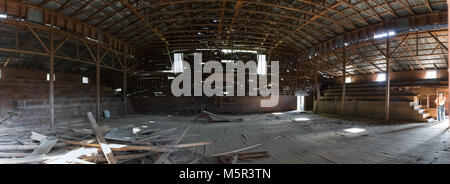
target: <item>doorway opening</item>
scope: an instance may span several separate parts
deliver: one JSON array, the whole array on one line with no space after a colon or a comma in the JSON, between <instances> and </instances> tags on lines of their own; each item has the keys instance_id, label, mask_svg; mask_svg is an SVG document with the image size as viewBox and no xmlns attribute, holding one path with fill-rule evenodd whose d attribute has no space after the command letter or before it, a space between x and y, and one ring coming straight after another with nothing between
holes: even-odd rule
<instances>
[{"instance_id":1,"label":"doorway opening","mask_svg":"<svg viewBox=\"0 0 450 184\"><path fill-rule=\"evenodd\" d=\"M305 107L305 97L303 96L297 96L297 111L302 111L300 112L304 111Z\"/></svg>"}]
</instances>

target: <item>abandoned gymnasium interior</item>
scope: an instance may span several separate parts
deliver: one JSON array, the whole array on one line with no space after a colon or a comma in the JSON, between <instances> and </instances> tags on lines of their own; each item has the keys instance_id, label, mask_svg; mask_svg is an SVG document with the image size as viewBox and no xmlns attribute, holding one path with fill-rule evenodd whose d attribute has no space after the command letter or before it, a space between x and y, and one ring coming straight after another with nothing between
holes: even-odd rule
<instances>
[{"instance_id":1,"label":"abandoned gymnasium interior","mask_svg":"<svg viewBox=\"0 0 450 184\"><path fill-rule=\"evenodd\" d=\"M441 0L0 0L0 164L450 164L449 80L448 33L449 18L447 1Z\"/></svg>"}]
</instances>

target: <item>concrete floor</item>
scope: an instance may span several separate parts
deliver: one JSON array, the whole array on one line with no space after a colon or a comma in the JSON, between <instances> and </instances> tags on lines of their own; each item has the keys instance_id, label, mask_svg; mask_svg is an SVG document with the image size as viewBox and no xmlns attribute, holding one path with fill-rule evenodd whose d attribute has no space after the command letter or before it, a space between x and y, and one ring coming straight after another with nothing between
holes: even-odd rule
<instances>
[{"instance_id":1,"label":"concrete floor","mask_svg":"<svg viewBox=\"0 0 450 184\"><path fill-rule=\"evenodd\" d=\"M206 147L206 154L210 155L235 150L267 141L281 135L284 137L266 145L250 150L248 152L261 151L270 151L270 157L237 163L267 163L272 164L276 163L287 164L317 164L384 163L390 163L394 164L407 163L438 164L442 163L449 164L450 162L448 121L444 123L415 123L393 122L388 124L382 121L359 119L341 119L336 116L294 112L242 115L231 116L235 118L244 118L245 122L227 123L191 122L196 116L145 115L131 115L123 118L107 120L100 124L113 127L131 124L153 128L167 129L169 128L190 126L189 135L183 139L182 143L205 141L213 141L214 143ZM193 151L203 155L204 149L200 147Z\"/></svg>"}]
</instances>

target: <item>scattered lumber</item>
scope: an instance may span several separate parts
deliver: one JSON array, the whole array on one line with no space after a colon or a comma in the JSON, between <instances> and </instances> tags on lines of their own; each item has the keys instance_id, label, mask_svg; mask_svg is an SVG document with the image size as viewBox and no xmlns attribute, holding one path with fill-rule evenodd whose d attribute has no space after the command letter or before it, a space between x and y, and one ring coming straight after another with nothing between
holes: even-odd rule
<instances>
[{"instance_id":1,"label":"scattered lumber","mask_svg":"<svg viewBox=\"0 0 450 184\"><path fill-rule=\"evenodd\" d=\"M164 153L165 152L172 152L175 150L173 149L164 148L153 146L133 146L121 144L111 144L107 145L103 145L113 151L147 151ZM90 147L94 147L101 148L101 145L99 144L93 144L91 143L87 144L83 144L79 142L64 140L65 143L69 144L80 145Z\"/></svg>"},{"instance_id":2,"label":"scattered lumber","mask_svg":"<svg viewBox=\"0 0 450 184\"><path fill-rule=\"evenodd\" d=\"M87 113L89 123L75 126L69 126L60 128L55 132L43 134L45 131L37 130L5 128L0 128L0 164L84 164L107 163L113 164L118 163L163 163L167 164L182 163L187 163L193 160L198 160L204 155L196 155L190 150L182 150L189 148L210 145L212 141L180 143L185 137L199 136L188 134L189 126L182 130L178 126L164 130L147 127L149 126L135 127L131 125L116 127L99 126L91 113ZM173 132L180 130L179 136ZM91 126L88 130L86 125Z\"/></svg>"},{"instance_id":3,"label":"scattered lumber","mask_svg":"<svg viewBox=\"0 0 450 184\"><path fill-rule=\"evenodd\" d=\"M33 150L37 148L39 146L37 145L4 145L0 146L0 151L22 151ZM62 143L58 143L53 147L62 147L67 145L68 144Z\"/></svg>"},{"instance_id":4,"label":"scattered lumber","mask_svg":"<svg viewBox=\"0 0 450 184\"><path fill-rule=\"evenodd\" d=\"M57 139L55 140L50 140L44 139L38 147L28 156L25 158L29 158L44 155L48 153L54 147L58 141Z\"/></svg>"},{"instance_id":5,"label":"scattered lumber","mask_svg":"<svg viewBox=\"0 0 450 184\"><path fill-rule=\"evenodd\" d=\"M44 135L33 131L31 131L31 137L30 135L31 140L38 141L38 142L42 142L47 139L47 136Z\"/></svg>"},{"instance_id":6,"label":"scattered lumber","mask_svg":"<svg viewBox=\"0 0 450 184\"><path fill-rule=\"evenodd\" d=\"M153 154L154 153L142 153L144 154L140 154L124 155L117 155L114 157L118 160L124 160L135 159L144 158ZM85 161L92 162L106 162L106 158L102 155L98 154L97 155L89 157L84 158Z\"/></svg>"},{"instance_id":7,"label":"scattered lumber","mask_svg":"<svg viewBox=\"0 0 450 184\"><path fill-rule=\"evenodd\" d=\"M88 112L87 115L92 126L92 130L93 130L96 136L102 150L102 151L106 158L109 164L116 164L117 162L117 160L115 159L113 154L104 137L103 138L103 134L98 128L98 126L91 112Z\"/></svg>"},{"instance_id":8,"label":"scattered lumber","mask_svg":"<svg viewBox=\"0 0 450 184\"><path fill-rule=\"evenodd\" d=\"M29 155L29 153L6 153L0 152L0 159L1 157L6 158L21 158L25 157Z\"/></svg>"},{"instance_id":9,"label":"scattered lumber","mask_svg":"<svg viewBox=\"0 0 450 184\"><path fill-rule=\"evenodd\" d=\"M124 129L114 128L109 132L105 135L105 139L113 140L126 141L132 142L136 140L136 137L137 135L133 133L133 127L132 127Z\"/></svg>"},{"instance_id":10,"label":"scattered lumber","mask_svg":"<svg viewBox=\"0 0 450 184\"><path fill-rule=\"evenodd\" d=\"M221 116L218 115L207 111L204 111L200 114L193 120L194 122L198 120L199 119L205 119L209 121L210 122L241 122L245 121L241 118L237 119L232 119Z\"/></svg>"},{"instance_id":11,"label":"scattered lumber","mask_svg":"<svg viewBox=\"0 0 450 184\"><path fill-rule=\"evenodd\" d=\"M0 159L0 164L25 164L34 163L38 163L53 159L57 158L57 156L44 156L40 157L28 158L23 158L5 159Z\"/></svg>"},{"instance_id":12,"label":"scattered lumber","mask_svg":"<svg viewBox=\"0 0 450 184\"><path fill-rule=\"evenodd\" d=\"M81 160L80 158L84 156L91 156L95 154L98 154L98 149L96 148L79 148L70 151L62 155L55 156L54 158L46 160L44 163L51 164L75 164L79 163L86 164L82 162L80 162Z\"/></svg>"},{"instance_id":13,"label":"scattered lumber","mask_svg":"<svg viewBox=\"0 0 450 184\"><path fill-rule=\"evenodd\" d=\"M170 154L171 153L165 153L161 155L155 162L155 164L160 164L166 160ZM173 142L173 144L179 144L189 129L191 127L187 127L183 132L178 139Z\"/></svg>"}]
</instances>

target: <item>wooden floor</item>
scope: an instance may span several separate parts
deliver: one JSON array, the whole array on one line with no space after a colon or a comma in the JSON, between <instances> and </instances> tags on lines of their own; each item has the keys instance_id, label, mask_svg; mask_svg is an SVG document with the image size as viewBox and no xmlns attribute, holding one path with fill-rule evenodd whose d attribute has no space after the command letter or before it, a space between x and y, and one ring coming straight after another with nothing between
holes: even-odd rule
<instances>
[{"instance_id":1,"label":"wooden floor","mask_svg":"<svg viewBox=\"0 0 450 184\"><path fill-rule=\"evenodd\" d=\"M186 150L185 153L199 155L212 155L242 148L265 142L279 136L283 137L265 145L249 150L247 152L269 151L269 157L244 161L239 160L238 163L254 163L309 164L346 164L353 163L360 164L364 163L373 164L408 164L412 163L431 164L450 164L448 120L444 123L421 123L387 122L361 119L342 119L337 116L295 112L242 115L228 116L232 118L243 118L244 122L212 123L204 121L192 122L195 116L147 115L129 115L125 117L106 120L99 122L99 126L107 128L127 126L131 124L135 127L142 127L161 130L179 127L181 131L183 127L190 126L189 131L180 144L207 141L213 141L213 144L203 147L197 147L192 150ZM0 142L15 141L20 138L20 133L2 135L0 132L0 138L9 140L1 140ZM89 129L89 123L78 125L72 125L76 127L83 126ZM216 163L208 160L200 160L200 163ZM15 132L30 132L24 130L14 129ZM25 137L29 137L28 133Z\"/></svg>"},{"instance_id":2,"label":"wooden floor","mask_svg":"<svg viewBox=\"0 0 450 184\"><path fill-rule=\"evenodd\" d=\"M132 123L138 125L144 125L154 128L167 128L185 126L191 126L189 133L193 135L185 138L182 142L203 141L215 141L205 149L207 155L225 152L261 143L281 135L285 137L268 144L248 151L270 151L270 157L241 163L271 163L294 164L334 164L363 163L376 164L380 163L405 164L414 163L431 164L450 163L448 121L444 123L411 123L374 121L357 119L346 120L328 115L317 115L309 113L289 112L282 113L229 116L235 118L244 118L245 122L227 123L191 122L196 117L192 116L140 115L107 121L104 125L112 126L116 123ZM196 148L195 152L203 154L204 148Z\"/></svg>"}]
</instances>

